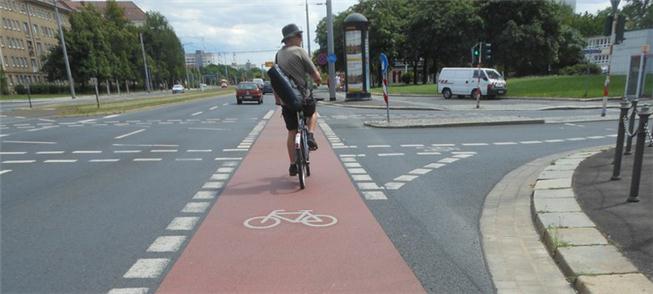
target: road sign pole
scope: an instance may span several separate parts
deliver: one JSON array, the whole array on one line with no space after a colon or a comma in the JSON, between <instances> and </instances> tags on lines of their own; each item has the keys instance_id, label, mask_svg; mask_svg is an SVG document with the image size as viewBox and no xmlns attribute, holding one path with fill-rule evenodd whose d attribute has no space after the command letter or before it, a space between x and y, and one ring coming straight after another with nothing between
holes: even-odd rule
<instances>
[{"instance_id":1,"label":"road sign pole","mask_svg":"<svg viewBox=\"0 0 653 294\"><path fill-rule=\"evenodd\" d=\"M328 55L330 56L334 54L334 44L333 25L332 4L332 0L326 0L327 12L327 41ZM336 101L336 91L335 66L335 62L330 62L329 60L328 65L329 91L329 101Z\"/></svg>"},{"instance_id":2,"label":"road sign pole","mask_svg":"<svg viewBox=\"0 0 653 294\"><path fill-rule=\"evenodd\" d=\"M601 116L605 118L607 111L607 104L609 92L610 76L613 53L613 48L616 41L616 30L618 18L618 7L620 0L611 0L612 9L613 15L612 28L610 37L609 54L609 59L605 82L604 83L604 90L602 102L602 107Z\"/></svg>"},{"instance_id":3,"label":"road sign pole","mask_svg":"<svg viewBox=\"0 0 653 294\"><path fill-rule=\"evenodd\" d=\"M477 83L477 87L475 92L476 98L476 109L480 109L480 101L481 93L480 86L481 72L482 52L482 41L478 43L479 52L477 70L477 77L478 75Z\"/></svg>"}]
</instances>

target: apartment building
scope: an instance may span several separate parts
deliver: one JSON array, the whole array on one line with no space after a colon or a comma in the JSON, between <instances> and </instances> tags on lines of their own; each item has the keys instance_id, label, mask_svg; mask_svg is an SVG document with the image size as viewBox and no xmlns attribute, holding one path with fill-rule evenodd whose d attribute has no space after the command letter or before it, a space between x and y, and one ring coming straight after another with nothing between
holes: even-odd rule
<instances>
[{"instance_id":1,"label":"apartment building","mask_svg":"<svg viewBox=\"0 0 653 294\"><path fill-rule=\"evenodd\" d=\"M122 9L124 13L126 19L131 22L134 26L139 27L143 26L145 24L146 16L145 12L140 8L132 1L115 1L116 5ZM97 9L100 13L104 13L106 11L107 3L106 1L79 1L61 0L64 4L76 11L81 10L83 5L90 5Z\"/></svg>"},{"instance_id":2,"label":"apartment building","mask_svg":"<svg viewBox=\"0 0 653 294\"><path fill-rule=\"evenodd\" d=\"M59 34L53 1L44 0L0 0L0 13L1 17L0 30L0 62L10 87L20 84L42 83L47 81L47 75L41 71L43 59L49 52L51 48L56 47L59 43ZM63 26L69 26L68 17L73 10L59 0L58 6Z\"/></svg>"},{"instance_id":3,"label":"apartment building","mask_svg":"<svg viewBox=\"0 0 653 294\"><path fill-rule=\"evenodd\" d=\"M620 44L614 45L612 59L609 54L610 37L606 36L599 36L591 37L586 39L586 49L598 49L596 53L586 53L585 58L591 63L599 65L603 70L607 70L609 64L610 70L612 74L623 75L627 73L631 56L640 56L642 46L648 46L653 49L653 29L626 31L624 35L625 40ZM653 71L653 62L648 62L647 67L647 71Z\"/></svg>"},{"instance_id":4,"label":"apartment building","mask_svg":"<svg viewBox=\"0 0 653 294\"><path fill-rule=\"evenodd\" d=\"M218 55L214 53L208 52L201 50L196 50L195 53L185 53L185 63L187 68L196 68L203 67L207 66L211 64L218 64Z\"/></svg>"}]
</instances>

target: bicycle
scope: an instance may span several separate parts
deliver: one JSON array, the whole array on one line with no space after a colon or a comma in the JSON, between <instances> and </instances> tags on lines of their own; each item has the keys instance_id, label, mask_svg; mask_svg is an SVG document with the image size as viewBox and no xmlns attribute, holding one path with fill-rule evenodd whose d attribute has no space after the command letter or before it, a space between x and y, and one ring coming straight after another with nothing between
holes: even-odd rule
<instances>
[{"instance_id":1,"label":"bicycle","mask_svg":"<svg viewBox=\"0 0 653 294\"><path fill-rule=\"evenodd\" d=\"M282 220L292 223L300 223L312 227L325 227L333 225L337 223L337 219L331 215L321 214L313 214L311 210L286 211L284 210L273 210L270 214L263 216L258 216L247 219L243 223L247 228L254 229L266 229L274 227L280 224Z\"/></svg>"},{"instance_id":2,"label":"bicycle","mask_svg":"<svg viewBox=\"0 0 653 294\"><path fill-rule=\"evenodd\" d=\"M306 183L306 177L310 176L310 159L309 155L310 151L307 139L308 131L303 111L301 108L297 113L298 127L294 145L295 147L295 163L297 167L297 173L301 189L305 189ZM306 100L307 102L313 100L313 90L312 87L309 91L309 95Z\"/></svg>"}]
</instances>

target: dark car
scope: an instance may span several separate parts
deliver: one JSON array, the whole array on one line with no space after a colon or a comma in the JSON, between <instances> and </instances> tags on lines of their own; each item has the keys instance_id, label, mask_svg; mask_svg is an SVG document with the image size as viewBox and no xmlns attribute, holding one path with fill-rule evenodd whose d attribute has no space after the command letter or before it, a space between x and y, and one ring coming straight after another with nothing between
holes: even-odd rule
<instances>
[{"instance_id":1,"label":"dark car","mask_svg":"<svg viewBox=\"0 0 653 294\"><path fill-rule=\"evenodd\" d=\"M263 94L261 90L256 83L252 82L242 82L237 85L236 92L237 104L242 104L242 101L257 101L260 105L263 101Z\"/></svg>"},{"instance_id":2,"label":"dark car","mask_svg":"<svg viewBox=\"0 0 653 294\"><path fill-rule=\"evenodd\" d=\"M270 82L269 81L265 81L264 84L262 91L263 91L263 94L269 93L273 93L273 90Z\"/></svg>"}]
</instances>

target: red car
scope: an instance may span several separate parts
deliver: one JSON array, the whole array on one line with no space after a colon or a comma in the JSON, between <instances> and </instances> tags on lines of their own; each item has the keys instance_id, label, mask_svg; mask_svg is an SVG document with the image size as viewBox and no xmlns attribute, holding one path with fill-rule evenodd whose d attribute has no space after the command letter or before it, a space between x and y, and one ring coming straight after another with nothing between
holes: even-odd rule
<instances>
[{"instance_id":1,"label":"red car","mask_svg":"<svg viewBox=\"0 0 653 294\"><path fill-rule=\"evenodd\" d=\"M263 95L261 90L256 83L252 82L242 82L238 84L236 90L236 94L237 104L242 104L242 101L256 101L260 104L263 103Z\"/></svg>"}]
</instances>

